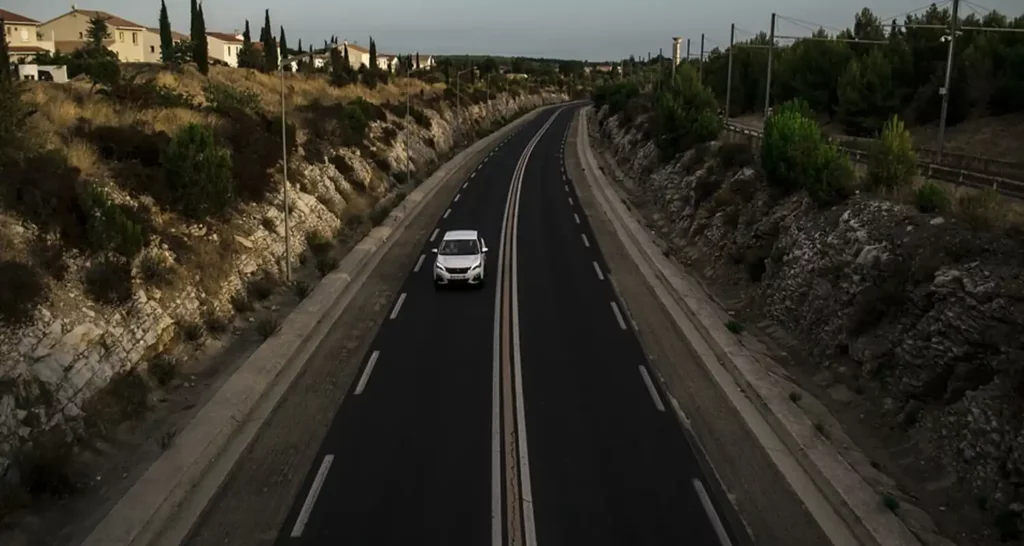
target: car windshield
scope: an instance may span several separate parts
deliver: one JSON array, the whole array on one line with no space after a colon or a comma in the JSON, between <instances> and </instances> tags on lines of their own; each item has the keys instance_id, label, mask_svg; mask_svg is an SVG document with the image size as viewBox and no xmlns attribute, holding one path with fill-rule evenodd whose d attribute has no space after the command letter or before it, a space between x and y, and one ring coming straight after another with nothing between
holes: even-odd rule
<instances>
[{"instance_id":1,"label":"car windshield","mask_svg":"<svg viewBox=\"0 0 1024 546\"><path fill-rule=\"evenodd\" d=\"M443 240L437 252L441 255L475 255L480 253L478 244L475 239L466 239L462 240Z\"/></svg>"}]
</instances>

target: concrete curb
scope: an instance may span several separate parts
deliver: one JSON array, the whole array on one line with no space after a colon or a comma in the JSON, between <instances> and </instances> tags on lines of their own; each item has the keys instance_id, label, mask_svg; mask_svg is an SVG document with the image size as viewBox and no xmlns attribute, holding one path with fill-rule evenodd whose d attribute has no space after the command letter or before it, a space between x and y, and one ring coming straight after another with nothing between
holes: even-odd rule
<instances>
[{"instance_id":1,"label":"concrete curb","mask_svg":"<svg viewBox=\"0 0 1024 546\"><path fill-rule=\"evenodd\" d=\"M768 426L799 466L800 476L794 474L795 469L779 467L835 544L859 544L867 546L920 546L920 542L899 518L882 506L878 495L849 464L833 446L821 438L806 415L792 404L776 385L769 371L737 341L706 296L688 282L677 266L664 256L645 229L632 215L611 182L607 180L590 152L589 135L586 130L587 107L581 117L578 142L581 162L588 173L587 181L619 236L656 292L666 297L663 302L675 319L680 330L690 340L705 366L728 396L738 388ZM759 434L748 413L745 418L760 441L768 440L764 447L770 451L774 440ZM806 480L813 482L814 493L792 482ZM824 511L818 502L827 502L832 510ZM724 368L730 378L723 378L720 370Z\"/></svg>"},{"instance_id":2,"label":"concrete curb","mask_svg":"<svg viewBox=\"0 0 1024 546\"><path fill-rule=\"evenodd\" d=\"M471 145L436 171L400 203L382 224L375 228L346 255L336 270L324 278L284 321L279 332L262 344L220 388L167 449L103 518L83 542L82 546L141 545L157 541L167 543L169 538L163 530L174 519L177 534L184 538L195 519L219 488L234 462L258 430L261 424L348 304L358 287L410 221L449 178L473 157L543 111L559 104L539 107ZM205 484L207 471L215 467L221 475ZM189 504L189 515L179 516L178 509ZM188 498L203 494L203 499Z\"/></svg>"}]
</instances>

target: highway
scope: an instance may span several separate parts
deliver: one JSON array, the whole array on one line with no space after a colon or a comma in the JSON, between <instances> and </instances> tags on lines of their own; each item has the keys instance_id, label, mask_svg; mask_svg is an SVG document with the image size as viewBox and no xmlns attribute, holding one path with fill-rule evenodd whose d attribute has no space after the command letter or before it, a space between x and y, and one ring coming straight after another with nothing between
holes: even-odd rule
<instances>
[{"instance_id":1,"label":"highway","mask_svg":"<svg viewBox=\"0 0 1024 546\"><path fill-rule=\"evenodd\" d=\"M708 497L706 482L669 403L660 389L629 321L610 284L609 273L564 167L564 144L576 105L551 108L511 135L473 171L451 203L393 301L390 314L379 329L295 499L279 499L292 505L276 540L279 545L364 545L669 545L718 546L738 544L733 530L719 524L720 500ZM489 247L486 284L480 289L434 289L431 280L433 248L446 230L478 229Z\"/></svg>"}]
</instances>

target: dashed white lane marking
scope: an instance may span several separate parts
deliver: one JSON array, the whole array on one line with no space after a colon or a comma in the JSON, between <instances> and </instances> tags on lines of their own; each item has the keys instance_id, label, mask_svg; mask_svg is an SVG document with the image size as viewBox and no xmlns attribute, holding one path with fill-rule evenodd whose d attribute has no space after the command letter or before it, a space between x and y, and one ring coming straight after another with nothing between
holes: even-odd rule
<instances>
[{"instance_id":1,"label":"dashed white lane marking","mask_svg":"<svg viewBox=\"0 0 1024 546\"><path fill-rule=\"evenodd\" d=\"M575 213L574 214L575 223L580 224L580 220L579 216Z\"/></svg>"},{"instance_id":2,"label":"dashed white lane marking","mask_svg":"<svg viewBox=\"0 0 1024 546\"><path fill-rule=\"evenodd\" d=\"M722 546L733 546L703 484L699 479L695 478L692 481L693 485L720 542Z\"/></svg>"},{"instance_id":3,"label":"dashed white lane marking","mask_svg":"<svg viewBox=\"0 0 1024 546\"><path fill-rule=\"evenodd\" d=\"M425 259L425 255L423 254L422 253L417 261L413 271L414 273L419 271Z\"/></svg>"},{"instance_id":4,"label":"dashed white lane marking","mask_svg":"<svg viewBox=\"0 0 1024 546\"><path fill-rule=\"evenodd\" d=\"M590 244L588 239L585 234L581 234L584 246L589 248ZM423 256L422 255L421 258L421 262L423 258Z\"/></svg>"},{"instance_id":5,"label":"dashed white lane marking","mask_svg":"<svg viewBox=\"0 0 1024 546\"><path fill-rule=\"evenodd\" d=\"M365 388L371 374L379 357L380 351L375 349L372 354L366 367L358 383L354 394L357 395L361 394Z\"/></svg>"},{"instance_id":6,"label":"dashed white lane marking","mask_svg":"<svg viewBox=\"0 0 1024 546\"><path fill-rule=\"evenodd\" d=\"M593 261L593 266L596 274L599 280L604 280L604 276L600 268L600 267L596 261ZM404 293L403 296L404 298Z\"/></svg>"},{"instance_id":7,"label":"dashed white lane marking","mask_svg":"<svg viewBox=\"0 0 1024 546\"><path fill-rule=\"evenodd\" d=\"M461 196L461 193L460 193L456 195L453 201L454 202L458 202Z\"/></svg>"},{"instance_id":8,"label":"dashed white lane marking","mask_svg":"<svg viewBox=\"0 0 1024 546\"><path fill-rule=\"evenodd\" d=\"M296 521L290 536L294 538L301 537L304 528L307 523L316 500L335 457L331 454L327 454L324 458Z\"/></svg>"},{"instance_id":9,"label":"dashed white lane marking","mask_svg":"<svg viewBox=\"0 0 1024 546\"><path fill-rule=\"evenodd\" d=\"M619 324L621 329L626 330L627 328L622 315L616 303L611 301L611 307L616 318Z\"/></svg>"},{"instance_id":10,"label":"dashed white lane marking","mask_svg":"<svg viewBox=\"0 0 1024 546\"><path fill-rule=\"evenodd\" d=\"M445 219L450 215L451 211L450 207L449 209L447 209L443 216Z\"/></svg>"},{"instance_id":11,"label":"dashed white lane marking","mask_svg":"<svg viewBox=\"0 0 1024 546\"><path fill-rule=\"evenodd\" d=\"M470 178L475 178L476 174L477 174L475 170L471 175Z\"/></svg>"},{"instance_id":12,"label":"dashed white lane marking","mask_svg":"<svg viewBox=\"0 0 1024 546\"><path fill-rule=\"evenodd\" d=\"M567 179L567 177L564 173L562 176L563 181L566 181Z\"/></svg>"},{"instance_id":13,"label":"dashed white lane marking","mask_svg":"<svg viewBox=\"0 0 1024 546\"><path fill-rule=\"evenodd\" d=\"M568 201L571 207L574 203L573 200L570 196L568 199Z\"/></svg>"},{"instance_id":14,"label":"dashed white lane marking","mask_svg":"<svg viewBox=\"0 0 1024 546\"><path fill-rule=\"evenodd\" d=\"M434 241L439 232L439 228L437 229L435 229L430 238L429 241L432 242Z\"/></svg>"},{"instance_id":15,"label":"dashed white lane marking","mask_svg":"<svg viewBox=\"0 0 1024 546\"><path fill-rule=\"evenodd\" d=\"M639 365L639 370L645 384L651 396L658 411L662 412L666 411L660 398L646 369L643 365Z\"/></svg>"},{"instance_id":16,"label":"dashed white lane marking","mask_svg":"<svg viewBox=\"0 0 1024 546\"><path fill-rule=\"evenodd\" d=\"M564 186L564 189L567 193L569 190L568 186L566 183Z\"/></svg>"},{"instance_id":17,"label":"dashed white lane marking","mask_svg":"<svg viewBox=\"0 0 1024 546\"><path fill-rule=\"evenodd\" d=\"M468 181L464 183L462 187L464 189L468 187Z\"/></svg>"},{"instance_id":18,"label":"dashed white lane marking","mask_svg":"<svg viewBox=\"0 0 1024 546\"><path fill-rule=\"evenodd\" d=\"M408 294L403 292L398 299L392 312L390 315L390 319L396 319Z\"/></svg>"}]
</instances>

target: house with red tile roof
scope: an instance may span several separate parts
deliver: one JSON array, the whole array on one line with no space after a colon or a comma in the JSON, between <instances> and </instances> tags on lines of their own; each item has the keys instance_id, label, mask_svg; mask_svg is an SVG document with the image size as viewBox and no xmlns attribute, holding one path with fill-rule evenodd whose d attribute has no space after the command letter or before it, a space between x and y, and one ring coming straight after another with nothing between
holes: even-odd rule
<instances>
[{"instance_id":1,"label":"house with red tile roof","mask_svg":"<svg viewBox=\"0 0 1024 546\"><path fill-rule=\"evenodd\" d=\"M17 63L30 61L39 53L54 51L54 42L40 31L40 22L31 18L0 8L0 18L3 22L2 34L8 45L9 63Z\"/></svg>"},{"instance_id":2,"label":"house with red tile roof","mask_svg":"<svg viewBox=\"0 0 1024 546\"><path fill-rule=\"evenodd\" d=\"M101 17L107 22L109 35L103 44L116 53L120 62L141 62L145 61L144 36L147 31L146 27L118 16L103 11L80 9L73 5L71 11L41 24L40 29L44 36L52 36L57 50L64 53L69 53L82 47L88 42L89 21L96 17Z\"/></svg>"}]
</instances>

